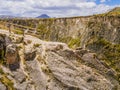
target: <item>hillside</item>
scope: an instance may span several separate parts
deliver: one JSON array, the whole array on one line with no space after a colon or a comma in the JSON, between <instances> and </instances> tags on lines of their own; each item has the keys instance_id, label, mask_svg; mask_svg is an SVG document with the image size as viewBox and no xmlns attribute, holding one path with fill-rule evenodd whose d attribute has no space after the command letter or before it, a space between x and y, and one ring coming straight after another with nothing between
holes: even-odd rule
<instances>
[{"instance_id":1,"label":"hillside","mask_svg":"<svg viewBox=\"0 0 120 90\"><path fill-rule=\"evenodd\" d=\"M112 16L119 15L120 15L120 7L117 7L113 9L109 12L108 11L108 15L114 15Z\"/></svg>"},{"instance_id":2,"label":"hillside","mask_svg":"<svg viewBox=\"0 0 120 90\"><path fill-rule=\"evenodd\" d=\"M111 10L105 13L97 15L98 16L120 16L120 7L115 7L117 8L114 8Z\"/></svg>"},{"instance_id":3,"label":"hillside","mask_svg":"<svg viewBox=\"0 0 120 90\"><path fill-rule=\"evenodd\" d=\"M7 36L1 35L1 38L0 38L2 46L9 42L9 46L7 50L0 49L6 52L10 50L12 54L12 50L11 42L21 49L16 52L20 57L20 59L18 58L13 61L8 59L8 65L11 64L15 65L15 67L10 66L6 68L6 63L1 65L1 73L4 77L0 80L2 83L1 85L5 88L7 86L12 85L12 88L16 88L22 90L29 90L32 88L34 88L30 90L39 90L42 88L42 90L99 90L119 90L120 88L120 31L120 25L119 8L116 8L111 11L107 13L109 15L98 15L82 17L59 18L39 19L8 19L0 20L0 29L9 29L6 24L10 21L10 22L15 24L24 26L24 27L37 31L34 33L26 32L24 42L21 40L23 32L21 32L24 28L19 26L11 25L11 29L15 34L9 36L9 32L0 30L2 34L7 34ZM7 56L2 54L2 51L0 51L0 54L4 56L0 58L3 59ZM5 38L11 38L12 41L8 41L10 40ZM18 71L11 71L12 68ZM8 70L10 74L6 74L9 73L4 71ZM23 88L19 85L25 85ZM20 80L16 79L20 76ZM8 82L5 84L6 78ZM35 78L39 76L41 78ZM12 80L12 82L8 81ZM8 55L9 57L9 52Z\"/></svg>"}]
</instances>

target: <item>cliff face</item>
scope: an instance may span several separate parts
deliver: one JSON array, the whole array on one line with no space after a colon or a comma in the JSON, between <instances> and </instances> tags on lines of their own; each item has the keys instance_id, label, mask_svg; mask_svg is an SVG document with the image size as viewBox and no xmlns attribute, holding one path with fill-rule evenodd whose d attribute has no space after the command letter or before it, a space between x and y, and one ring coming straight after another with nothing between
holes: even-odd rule
<instances>
[{"instance_id":1,"label":"cliff face","mask_svg":"<svg viewBox=\"0 0 120 90\"><path fill-rule=\"evenodd\" d=\"M26 20L22 19L18 19L6 20L7 22L11 22L20 25L27 26L32 28L36 28L37 30L37 34L39 38L52 41L59 41L66 42L66 43L70 41L70 39L78 39L78 37L81 41L79 46L82 46L82 48L85 44L85 42L89 41L90 38L94 36L97 36L101 38L104 38L109 41L113 43L119 44L120 43L119 30L120 18L117 16L90 16L86 17L82 17L66 18L57 18L59 19L54 18L50 19L30 19Z\"/></svg>"}]
</instances>

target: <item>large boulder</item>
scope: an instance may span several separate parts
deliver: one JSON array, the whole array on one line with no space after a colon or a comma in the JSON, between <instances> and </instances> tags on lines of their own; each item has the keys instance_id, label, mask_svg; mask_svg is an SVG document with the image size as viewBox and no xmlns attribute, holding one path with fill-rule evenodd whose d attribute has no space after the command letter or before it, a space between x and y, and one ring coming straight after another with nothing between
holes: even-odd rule
<instances>
[{"instance_id":1,"label":"large boulder","mask_svg":"<svg viewBox=\"0 0 120 90\"><path fill-rule=\"evenodd\" d=\"M19 68L20 66L20 59L17 46L13 44L11 44L7 46L6 49L6 55L5 55L7 63L5 63L9 66L10 70L15 70Z\"/></svg>"}]
</instances>

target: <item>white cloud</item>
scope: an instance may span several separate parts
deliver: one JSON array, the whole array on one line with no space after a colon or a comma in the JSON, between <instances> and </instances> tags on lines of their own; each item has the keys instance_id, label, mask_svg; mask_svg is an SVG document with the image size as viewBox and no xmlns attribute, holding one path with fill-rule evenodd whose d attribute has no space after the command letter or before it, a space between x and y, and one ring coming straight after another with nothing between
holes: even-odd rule
<instances>
[{"instance_id":1,"label":"white cloud","mask_svg":"<svg viewBox=\"0 0 120 90\"><path fill-rule=\"evenodd\" d=\"M53 17L60 17L73 16L88 15L96 13L101 13L106 11L111 8L113 7L103 4L97 5L95 2L95 0L62 0L64 1L58 0L0 0L0 14L15 15L23 16L34 17L44 13L49 15ZM105 2L107 0L101 0L101 2Z\"/></svg>"},{"instance_id":2,"label":"white cloud","mask_svg":"<svg viewBox=\"0 0 120 90\"><path fill-rule=\"evenodd\" d=\"M110 0L100 0L101 3L112 1Z\"/></svg>"},{"instance_id":3,"label":"white cloud","mask_svg":"<svg viewBox=\"0 0 120 90\"><path fill-rule=\"evenodd\" d=\"M96 6L97 5L93 2L85 2L81 3L76 3L76 6L82 8L91 8Z\"/></svg>"},{"instance_id":4,"label":"white cloud","mask_svg":"<svg viewBox=\"0 0 120 90\"><path fill-rule=\"evenodd\" d=\"M100 0L101 3L106 2L106 0Z\"/></svg>"}]
</instances>

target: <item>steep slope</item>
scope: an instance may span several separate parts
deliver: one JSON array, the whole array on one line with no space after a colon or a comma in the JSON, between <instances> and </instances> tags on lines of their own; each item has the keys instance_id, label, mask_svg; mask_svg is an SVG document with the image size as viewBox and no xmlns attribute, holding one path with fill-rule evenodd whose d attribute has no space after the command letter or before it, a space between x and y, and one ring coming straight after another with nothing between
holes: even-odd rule
<instances>
[{"instance_id":1,"label":"steep slope","mask_svg":"<svg viewBox=\"0 0 120 90\"><path fill-rule=\"evenodd\" d=\"M120 16L120 7L115 7L117 8L114 8L105 13L96 15L97 16Z\"/></svg>"},{"instance_id":2,"label":"steep slope","mask_svg":"<svg viewBox=\"0 0 120 90\"><path fill-rule=\"evenodd\" d=\"M16 59L7 59L7 65L10 65L15 63L12 61L18 62L17 58L14 55L17 53L14 46L16 46L20 49L18 55L19 57L20 55L20 68L17 67L11 66L15 68L15 70L11 69L11 67L6 67L6 63L1 64L0 67L1 67L0 72L1 77L0 82L0 89L2 90L6 90L6 88L13 90L64 90L113 90L119 90L120 86L118 82L115 77L116 77L116 72L104 63L99 60L96 55L96 54L86 50L82 49L73 50L69 48L66 44L58 42L49 42L43 41L35 37L28 35L25 36L24 43L19 43L15 44L16 40L14 39L20 39L21 35L17 35L13 34L10 36L11 42L15 41L14 42L13 44L8 43L6 47L7 52L9 49L9 54L13 54L11 55ZM5 38L8 37L9 39L9 36L3 35L8 33L1 30L1 36ZM4 39L5 42L1 43L2 44L6 43L9 40ZM6 58L8 57L10 56L6 56ZM25 55L22 54L24 53Z\"/></svg>"},{"instance_id":3,"label":"steep slope","mask_svg":"<svg viewBox=\"0 0 120 90\"><path fill-rule=\"evenodd\" d=\"M115 15L119 16L120 14L120 7L117 7L108 12L108 15L110 15L117 16Z\"/></svg>"}]
</instances>

